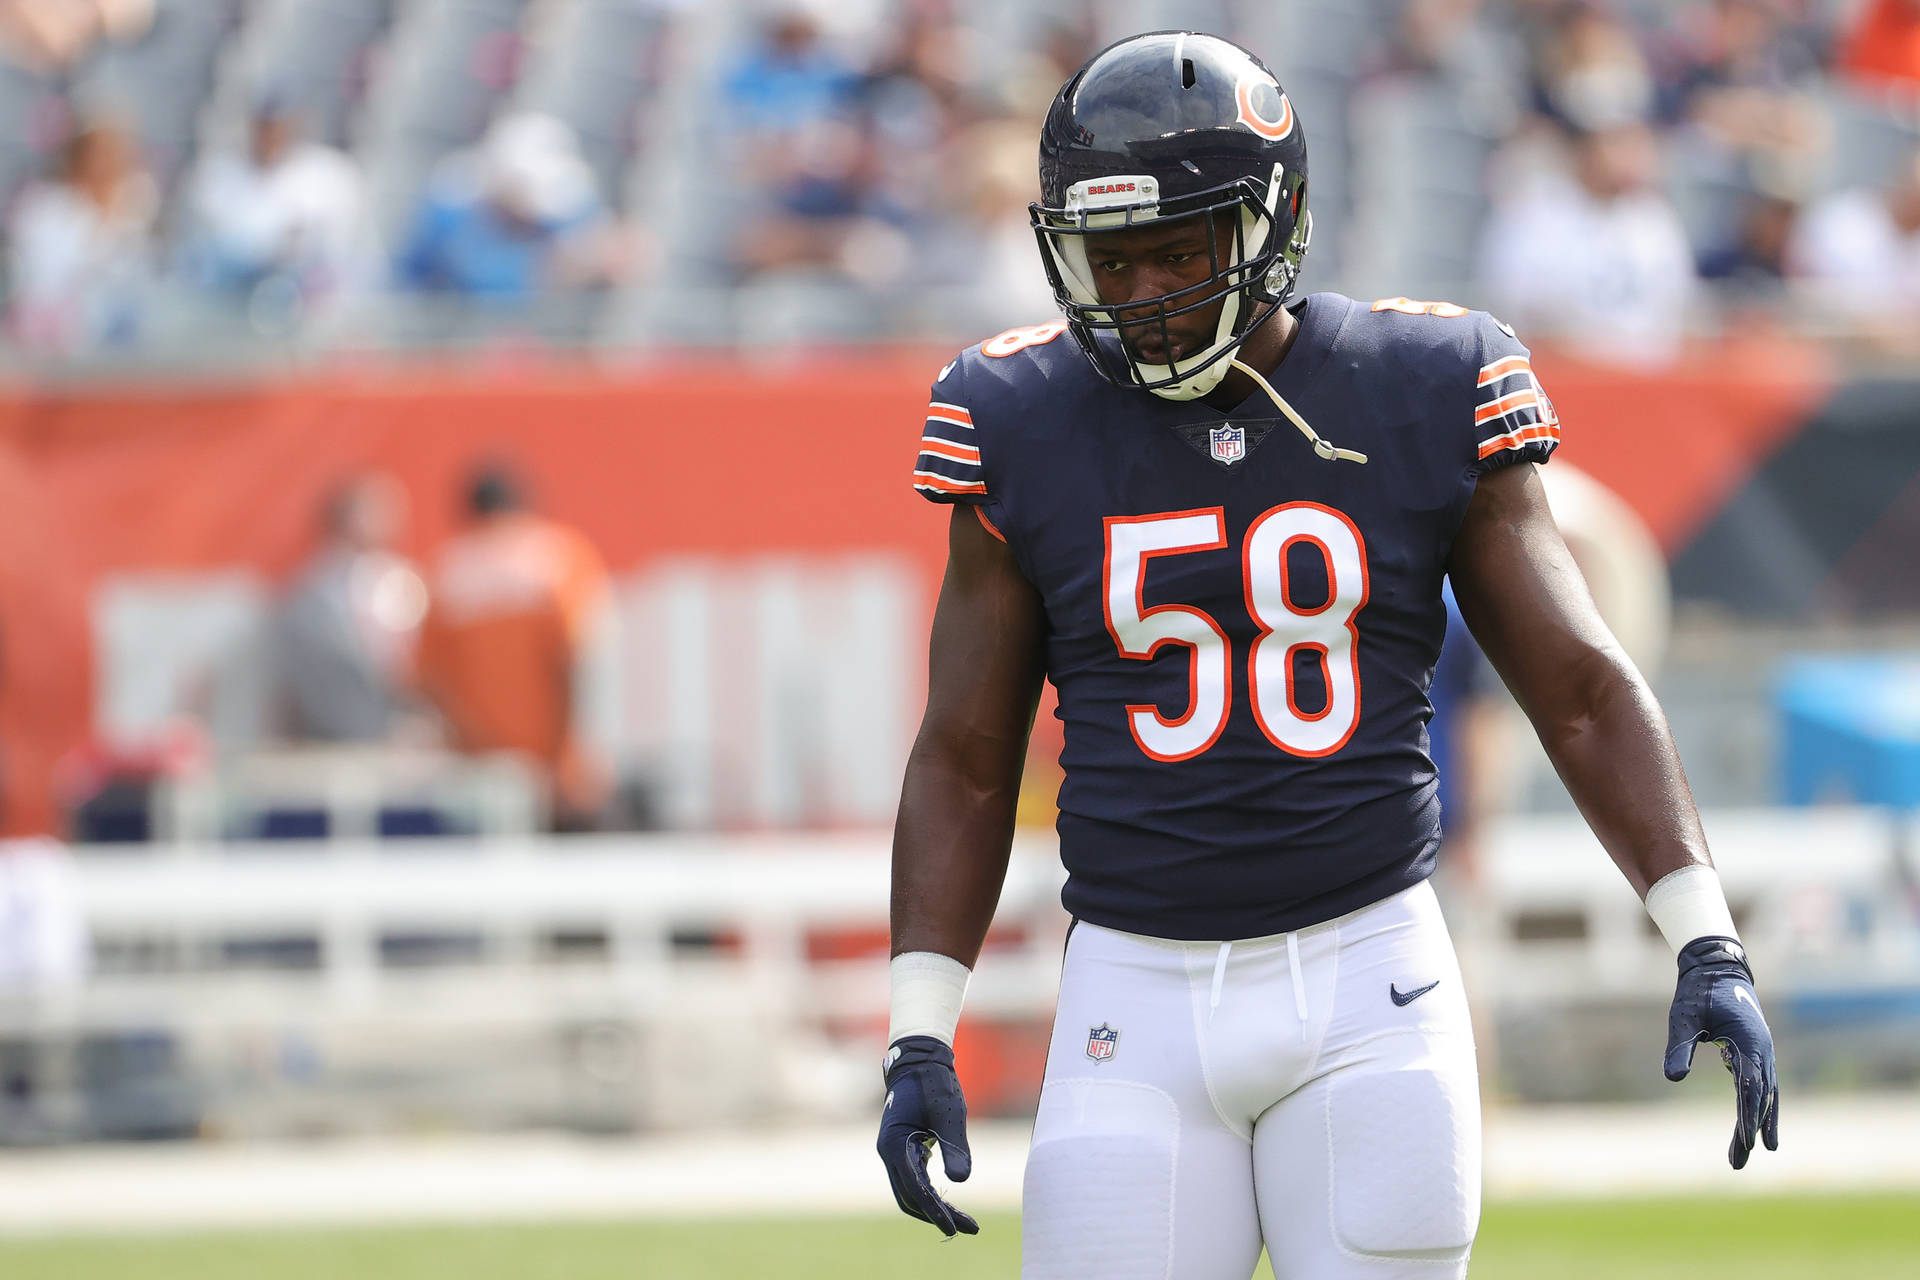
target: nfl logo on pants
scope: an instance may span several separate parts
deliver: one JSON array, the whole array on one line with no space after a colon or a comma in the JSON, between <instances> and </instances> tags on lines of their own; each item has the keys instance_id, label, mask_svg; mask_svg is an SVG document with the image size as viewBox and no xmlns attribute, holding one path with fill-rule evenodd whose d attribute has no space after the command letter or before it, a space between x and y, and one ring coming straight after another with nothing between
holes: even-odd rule
<instances>
[{"instance_id":1,"label":"nfl logo on pants","mask_svg":"<svg viewBox=\"0 0 1920 1280\"><path fill-rule=\"evenodd\" d=\"M1246 452L1245 428L1228 424L1210 429L1210 454L1214 460L1230 465L1242 459Z\"/></svg>"},{"instance_id":2,"label":"nfl logo on pants","mask_svg":"<svg viewBox=\"0 0 1920 1280\"><path fill-rule=\"evenodd\" d=\"M1103 1023L1100 1027L1091 1029L1087 1040L1086 1055L1091 1059L1098 1061L1110 1059L1114 1054L1119 1032Z\"/></svg>"}]
</instances>

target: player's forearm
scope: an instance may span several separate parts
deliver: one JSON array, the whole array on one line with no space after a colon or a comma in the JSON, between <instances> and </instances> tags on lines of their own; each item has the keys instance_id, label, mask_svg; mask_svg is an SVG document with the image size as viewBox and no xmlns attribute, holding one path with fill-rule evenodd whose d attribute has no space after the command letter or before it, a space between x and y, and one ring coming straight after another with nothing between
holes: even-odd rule
<instances>
[{"instance_id":1,"label":"player's forearm","mask_svg":"<svg viewBox=\"0 0 1920 1280\"><path fill-rule=\"evenodd\" d=\"M1019 788L1018 751L992 752L1012 757L1014 763L984 768L924 735L909 760L894 840L891 918L893 955L923 950L949 956L970 967L976 961L1006 876Z\"/></svg>"},{"instance_id":2,"label":"player's forearm","mask_svg":"<svg viewBox=\"0 0 1920 1280\"><path fill-rule=\"evenodd\" d=\"M1697 809L1663 712L1640 674L1617 648L1592 649L1566 677L1566 702L1533 719L1550 759L1601 844L1641 896L1664 876L1687 866L1712 864Z\"/></svg>"}]
</instances>

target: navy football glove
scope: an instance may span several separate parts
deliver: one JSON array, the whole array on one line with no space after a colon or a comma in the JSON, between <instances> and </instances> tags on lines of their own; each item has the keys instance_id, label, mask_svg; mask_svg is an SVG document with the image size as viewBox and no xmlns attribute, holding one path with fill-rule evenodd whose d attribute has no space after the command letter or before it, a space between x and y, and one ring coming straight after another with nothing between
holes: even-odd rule
<instances>
[{"instance_id":1,"label":"navy football glove","mask_svg":"<svg viewBox=\"0 0 1920 1280\"><path fill-rule=\"evenodd\" d=\"M928 1167L932 1145L939 1142L946 1177L960 1183L971 1175L971 1159L965 1128L966 1106L955 1070L952 1049L931 1036L905 1036L889 1047L885 1063L886 1098L877 1145L900 1209L908 1215L934 1224L949 1238L957 1232L974 1236L979 1230L976 1220L947 1203L932 1187Z\"/></svg>"},{"instance_id":2,"label":"navy football glove","mask_svg":"<svg viewBox=\"0 0 1920 1280\"><path fill-rule=\"evenodd\" d=\"M1777 1150L1778 1093L1772 1038L1758 1001L1744 948L1734 939L1708 936L1692 941L1678 954L1679 981L1669 1015L1669 1040L1663 1069L1668 1080L1679 1081L1688 1075L1695 1045L1702 1041L1717 1042L1723 1061L1736 1080L1736 1128L1728 1155L1733 1169L1744 1168L1758 1136L1769 1150Z\"/></svg>"}]
</instances>

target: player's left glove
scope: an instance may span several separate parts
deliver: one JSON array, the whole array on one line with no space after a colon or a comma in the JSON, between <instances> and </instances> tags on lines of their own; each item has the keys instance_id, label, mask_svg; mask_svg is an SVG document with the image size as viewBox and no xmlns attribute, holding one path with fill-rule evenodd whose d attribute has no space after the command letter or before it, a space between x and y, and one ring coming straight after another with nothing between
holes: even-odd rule
<instances>
[{"instance_id":1,"label":"player's left glove","mask_svg":"<svg viewBox=\"0 0 1920 1280\"><path fill-rule=\"evenodd\" d=\"M1695 1046L1702 1041L1714 1041L1736 1083L1736 1127L1728 1155L1733 1169L1744 1168L1758 1136L1769 1150L1777 1150L1778 1096L1773 1041L1758 1000L1744 948L1730 937L1703 937L1690 942L1678 955L1679 978L1669 1017L1669 1040L1663 1069L1668 1080L1679 1081L1688 1075Z\"/></svg>"},{"instance_id":2,"label":"player's left glove","mask_svg":"<svg viewBox=\"0 0 1920 1280\"><path fill-rule=\"evenodd\" d=\"M956 1074L952 1049L932 1036L903 1036L888 1049L885 1068L886 1098L877 1145L899 1207L910 1216L932 1223L950 1238L956 1233L978 1235L977 1221L944 1200L931 1184L928 1165L933 1143L939 1142L946 1177L960 1183L971 1175L971 1159L965 1127L966 1105Z\"/></svg>"}]
</instances>

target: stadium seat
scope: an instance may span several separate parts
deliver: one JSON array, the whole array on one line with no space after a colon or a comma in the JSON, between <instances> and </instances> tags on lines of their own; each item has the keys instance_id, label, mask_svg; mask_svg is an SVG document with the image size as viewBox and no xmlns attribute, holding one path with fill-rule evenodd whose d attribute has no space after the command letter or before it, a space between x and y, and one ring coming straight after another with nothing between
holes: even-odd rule
<instances>
[{"instance_id":1,"label":"stadium seat","mask_svg":"<svg viewBox=\"0 0 1920 1280\"><path fill-rule=\"evenodd\" d=\"M391 28L396 0L270 0L251 17L239 38L242 46L231 60L217 105L231 128L263 91L282 94L298 105L306 116L310 136L335 146L350 147L356 114L363 100L374 52Z\"/></svg>"},{"instance_id":2,"label":"stadium seat","mask_svg":"<svg viewBox=\"0 0 1920 1280\"><path fill-rule=\"evenodd\" d=\"M439 159L478 140L493 116L499 100L518 78L524 0L416 0L401 9L387 44L380 75L370 95L361 148L371 190L376 224L388 243L395 241Z\"/></svg>"},{"instance_id":3,"label":"stadium seat","mask_svg":"<svg viewBox=\"0 0 1920 1280\"><path fill-rule=\"evenodd\" d=\"M1478 232L1484 215L1483 173L1496 141L1469 113L1450 86L1436 79L1406 77L1372 84L1354 109L1353 217L1350 227L1353 260L1367 264L1367 273L1352 282L1362 295L1390 293L1429 298L1459 297L1471 279Z\"/></svg>"}]
</instances>

